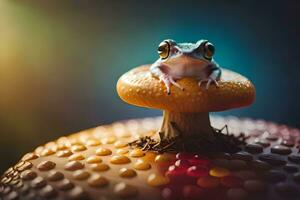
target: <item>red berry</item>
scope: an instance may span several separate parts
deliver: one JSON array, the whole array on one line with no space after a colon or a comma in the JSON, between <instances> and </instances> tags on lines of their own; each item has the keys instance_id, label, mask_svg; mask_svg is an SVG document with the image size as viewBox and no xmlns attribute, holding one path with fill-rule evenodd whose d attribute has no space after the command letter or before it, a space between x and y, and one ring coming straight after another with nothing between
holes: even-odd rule
<instances>
[{"instance_id":1,"label":"red berry","mask_svg":"<svg viewBox=\"0 0 300 200\"><path fill-rule=\"evenodd\" d=\"M187 174L187 175L193 177L198 177L196 178L203 176L207 176L209 172L209 169L207 167L200 165L196 166L193 166L189 168L188 167Z\"/></svg>"},{"instance_id":2,"label":"red berry","mask_svg":"<svg viewBox=\"0 0 300 200\"><path fill-rule=\"evenodd\" d=\"M178 160L175 162L175 166L182 168L188 168L192 165L186 160Z\"/></svg>"}]
</instances>

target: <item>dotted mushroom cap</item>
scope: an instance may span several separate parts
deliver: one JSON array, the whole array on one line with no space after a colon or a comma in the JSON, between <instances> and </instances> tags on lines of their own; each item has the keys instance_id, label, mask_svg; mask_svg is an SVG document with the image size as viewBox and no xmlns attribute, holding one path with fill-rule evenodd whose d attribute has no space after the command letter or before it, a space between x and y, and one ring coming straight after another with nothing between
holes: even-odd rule
<instances>
[{"instance_id":1,"label":"dotted mushroom cap","mask_svg":"<svg viewBox=\"0 0 300 200\"><path fill-rule=\"evenodd\" d=\"M239 74L222 68L221 80L219 82L219 88L212 84L207 91L207 88L198 86L198 81L191 78L185 78L177 81L180 85L184 87L184 91L174 86L171 86L171 95L167 94L165 85L156 78L152 76L149 70L150 65L144 65L133 69L121 76L117 84L117 91L121 99L130 104L138 106L165 110L177 112L208 112L221 111L233 108L243 107L252 104L255 98L255 89L252 83L246 78Z\"/></svg>"},{"instance_id":2,"label":"dotted mushroom cap","mask_svg":"<svg viewBox=\"0 0 300 200\"><path fill-rule=\"evenodd\" d=\"M62 200L119 200L123 199L132 200L167 200L180 199L184 200L201 199L221 199L228 200L261 199L278 199L278 195L285 197L291 196L299 199L299 175L298 171L300 160L297 143L300 134L299 130L259 120L241 119L233 117L224 117L212 116L212 126L220 128L227 124L233 134L237 135L242 132L249 136L248 145L239 152L232 154L221 153L208 157L201 155L183 152L162 154L129 147L128 142L143 136L151 136L159 129L162 118L150 118L117 122L110 125L101 126L54 140L38 147L32 152L27 154L15 165L9 168L0 179L0 200L45 200L49 199Z\"/></svg>"}]
</instances>

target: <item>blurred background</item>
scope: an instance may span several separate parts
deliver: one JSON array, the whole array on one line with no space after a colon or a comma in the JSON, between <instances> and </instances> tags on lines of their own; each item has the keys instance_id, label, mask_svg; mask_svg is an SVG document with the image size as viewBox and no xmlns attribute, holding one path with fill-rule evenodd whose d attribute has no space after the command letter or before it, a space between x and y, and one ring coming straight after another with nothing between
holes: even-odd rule
<instances>
[{"instance_id":1,"label":"blurred background","mask_svg":"<svg viewBox=\"0 0 300 200\"><path fill-rule=\"evenodd\" d=\"M119 1L81 0L63 1L53 0L49 1L31 0L0 0L0 140L0 173L17 161L24 153L32 150L38 145L63 135L122 119L160 115L160 111L140 108L128 105L119 99L115 90L116 81L123 73L138 65L152 62L157 59L156 47L163 39L172 38L179 42L193 42L203 38L209 39L216 47L215 59L220 65L241 73L251 79L257 87L257 99L252 107L219 113L223 115L233 115L270 120L300 128L300 78L299 56L300 34L300 7L298 1L273 1L269 3L261 1L240 1L236 0L220 1Z\"/></svg>"}]
</instances>

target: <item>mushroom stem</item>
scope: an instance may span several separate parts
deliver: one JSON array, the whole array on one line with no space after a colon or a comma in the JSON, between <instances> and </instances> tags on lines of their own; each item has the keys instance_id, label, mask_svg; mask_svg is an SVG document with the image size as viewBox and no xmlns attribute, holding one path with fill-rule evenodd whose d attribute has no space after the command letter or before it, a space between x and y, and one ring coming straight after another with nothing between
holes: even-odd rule
<instances>
[{"instance_id":1,"label":"mushroom stem","mask_svg":"<svg viewBox=\"0 0 300 200\"><path fill-rule=\"evenodd\" d=\"M198 137L204 138L207 140L213 140L213 129L211 126L208 112L192 113L174 112L165 110L163 113L163 121L162 126L159 132L160 140L169 140L177 137L186 138L193 138Z\"/></svg>"}]
</instances>

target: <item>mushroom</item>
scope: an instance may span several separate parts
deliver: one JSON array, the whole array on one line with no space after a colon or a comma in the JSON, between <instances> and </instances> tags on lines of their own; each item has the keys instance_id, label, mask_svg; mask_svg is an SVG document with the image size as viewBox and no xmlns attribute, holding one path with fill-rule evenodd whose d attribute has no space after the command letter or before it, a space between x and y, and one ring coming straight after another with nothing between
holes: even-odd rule
<instances>
[{"instance_id":1,"label":"mushroom","mask_svg":"<svg viewBox=\"0 0 300 200\"><path fill-rule=\"evenodd\" d=\"M7 169L0 178L0 199L7 200L17 199L36 200L60 199L81 200L119 200L123 199L132 200L169 200L180 199L184 200L199 199L222 199L226 200L247 199L263 199L267 200L276 199L290 199L291 194L295 195L295 199L299 199L298 187L299 173L294 173L294 178L280 183L272 181L279 174L281 178L289 175L298 170L300 157L296 153L298 149L297 145L291 146L299 140L300 130L261 120L241 119L234 117L211 116L212 123L218 127L223 123L229 124L234 133L249 131L250 141L258 139L269 145L247 144L245 150L234 154L218 154L211 157L197 153L190 153L178 151L174 153L167 152L161 153L132 148L127 144L138 136L151 135L154 131L159 129L161 118L149 118L124 121L119 121L58 138L45 144L41 144L32 152L25 154L19 162ZM286 142L284 146L279 146L279 141ZM258 131L264 134L258 135ZM6 151L15 150L11 148ZM272 140L265 140L266 137ZM260 154L259 152L269 152Z\"/></svg>"},{"instance_id":2,"label":"mushroom","mask_svg":"<svg viewBox=\"0 0 300 200\"><path fill-rule=\"evenodd\" d=\"M253 85L248 79L237 73L226 69L222 69L222 76L218 82L218 86L211 86L207 89L199 86L198 81L192 78L182 78L176 82L185 89L183 90L175 86L171 86L172 91L171 96L167 94L165 85L155 77L151 73L149 69L151 65L143 65L133 69L121 76L117 84L117 91L121 99L127 103L142 107L158 109L163 110L163 119L162 126L154 138L160 143L164 141L171 141L179 137L183 139L183 141L196 138L201 138L201 140L214 142L216 135L215 130L211 125L209 116L209 112L223 111L229 109L247 106L253 103L255 96L255 89Z\"/></svg>"}]
</instances>

